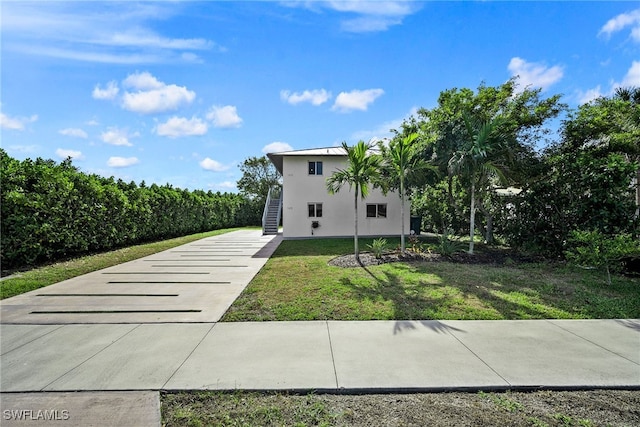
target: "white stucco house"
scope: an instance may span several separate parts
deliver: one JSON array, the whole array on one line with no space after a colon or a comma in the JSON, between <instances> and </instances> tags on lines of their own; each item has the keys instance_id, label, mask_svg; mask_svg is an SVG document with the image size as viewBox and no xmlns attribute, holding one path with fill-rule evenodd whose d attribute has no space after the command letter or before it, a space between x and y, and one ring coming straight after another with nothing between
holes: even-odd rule
<instances>
[{"instance_id":1,"label":"white stucco house","mask_svg":"<svg viewBox=\"0 0 640 427\"><path fill-rule=\"evenodd\" d=\"M326 180L338 169L344 169L347 165L347 155L342 147L324 148L300 150L266 154L283 177L283 187L281 196L283 237L287 239L319 237L341 237L354 236L354 194L347 184L337 194L328 194ZM360 236L400 236L401 201L397 193L391 192L385 196L379 189L372 189L366 199L358 201L358 232ZM409 233L410 213L410 201L405 203L405 231Z\"/></svg>"}]
</instances>

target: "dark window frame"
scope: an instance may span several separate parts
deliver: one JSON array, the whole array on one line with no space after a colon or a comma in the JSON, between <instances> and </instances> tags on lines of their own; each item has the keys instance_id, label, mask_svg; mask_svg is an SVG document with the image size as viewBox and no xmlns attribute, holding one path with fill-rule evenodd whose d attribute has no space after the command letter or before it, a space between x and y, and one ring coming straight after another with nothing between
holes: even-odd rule
<instances>
[{"instance_id":1,"label":"dark window frame","mask_svg":"<svg viewBox=\"0 0 640 427\"><path fill-rule=\"evenodd\" d=\"M323 162L321 161L308 161L308 174L311 175L317 175L322 176L323 174Z\"/></svg>"},{"instance_id":2,"label":"dark window frame","mask_svg":"<svg viewBox=\"0 0 640 427\"><path fill-rule=\"evenodd\" d=\"M310 202L306 205L308 205L308 217L311 218L321 218L323 215L323 203L319 202Z\"/></svg>"},{"instance_id":3,"label":"dark window frame","mask_svg":"<svg viewBox=\"0 0 640 427\"><path fill-rule=\"evenodd\" d=\"M387 218L387 203L374 203L372 204L366 204L366 218Z\"/></svg>"}]
</instances>

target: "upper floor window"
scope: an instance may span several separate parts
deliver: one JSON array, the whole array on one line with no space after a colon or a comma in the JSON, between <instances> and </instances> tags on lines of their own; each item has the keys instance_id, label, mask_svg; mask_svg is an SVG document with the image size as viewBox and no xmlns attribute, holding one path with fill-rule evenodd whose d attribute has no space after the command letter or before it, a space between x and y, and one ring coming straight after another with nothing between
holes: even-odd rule
<instances>
[{"instance_id":1,"label":"upper floor window","mask_svg":"<svg viewBox=\"0 0 640 427\"><path fill-rule=\"evenodd\" d=\"M387 204L367 204L366 207L366 216L369 218L386 218L387 216Z\"/></svg>"},{"instance_id":2,"label":"upper floor window","mask_svg":"<svg viewBox=\"0 0 640 427\"><path fill-rule=\"evenodd\" d=\"M311 217L322 217L322 203L309 203L308 206L308 216Z\"/></svg>"},{"instance_id":3,"label":"upper floor window","mask_svg":"<svg viewBox=\"0 0 640 427\"><path fill-rule=\"evenodd\" d=\"M323 175L323 162L321 161L311 161L309 162L308 163L308 170L309 175Z\"/></svg>"}]
</instances>

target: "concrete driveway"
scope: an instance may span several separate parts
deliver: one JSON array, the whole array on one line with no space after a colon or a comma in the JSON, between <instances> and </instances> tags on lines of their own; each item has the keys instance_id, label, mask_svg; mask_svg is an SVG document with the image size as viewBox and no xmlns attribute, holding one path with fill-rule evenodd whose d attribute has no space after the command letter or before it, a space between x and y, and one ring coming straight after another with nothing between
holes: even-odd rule
<instances>
[{"instance_id":1,"label":"concrete driveway","mask_svg":"<svg viewBox=\"0 0 640 427\"><path fill-rule=\"evenodd\" d=\"M74 278L27 293L0 301L0 317L2 324L59 324L205 322L217 322L250 281L266 262L281 240L281 236L263 236L260 230L241 230L204 239L136 260Z\"/></svg>"}]
</instances>

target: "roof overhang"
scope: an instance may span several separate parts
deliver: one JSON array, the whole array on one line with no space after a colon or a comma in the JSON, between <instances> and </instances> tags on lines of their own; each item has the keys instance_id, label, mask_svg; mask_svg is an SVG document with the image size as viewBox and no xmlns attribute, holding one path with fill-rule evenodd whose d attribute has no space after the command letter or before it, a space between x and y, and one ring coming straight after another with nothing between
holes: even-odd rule
<instances>
[{"instance_id":1,"label":"roof overhang","mask_svg":"<svg viewBox=\"0 0 640 427\"><path fill-rule=\"evenodd\" d=\"M312 156L316 157L327 156L346 156L346 153L342 147L328 147L324 148L308 149L271 153L267 153L267 156L274 165L280 174L282 175L283 171L283 161L284 157L305 156Z\"/></svg>"}]
</instances>

